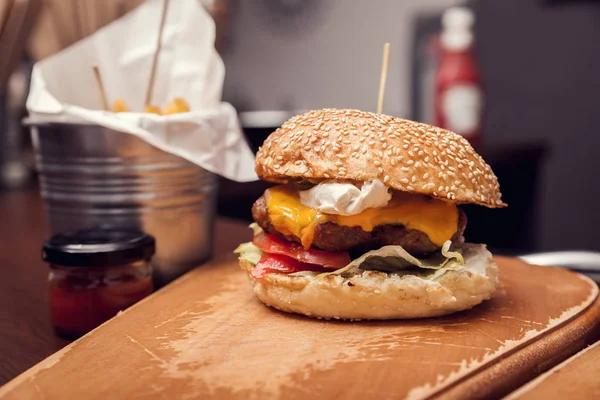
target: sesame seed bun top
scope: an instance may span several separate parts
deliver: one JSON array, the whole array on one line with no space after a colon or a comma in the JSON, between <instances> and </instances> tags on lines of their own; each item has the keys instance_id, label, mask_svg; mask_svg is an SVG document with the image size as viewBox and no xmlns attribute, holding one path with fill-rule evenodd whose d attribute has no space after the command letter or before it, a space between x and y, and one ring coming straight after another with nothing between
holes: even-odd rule
<instances>
[{"instance_id":1,"label":"sesame seed bun top","mask_svg":"<svg viewBox=\"0 0 600 400\"><path fill-rule=\"evenodd\" d=\"M494 208L507 206L502 202L498 181L492 170L463 137L447 130L425 124L381 114L345 109L324 109L311 111L291 118L267 138L256 157L256 171L261 179L283 183L300 180L317 181L327 179L334 179L361 182L379 179L392 189L454 201L460 203L471 203Z\"/></svg>"}]
</instances>

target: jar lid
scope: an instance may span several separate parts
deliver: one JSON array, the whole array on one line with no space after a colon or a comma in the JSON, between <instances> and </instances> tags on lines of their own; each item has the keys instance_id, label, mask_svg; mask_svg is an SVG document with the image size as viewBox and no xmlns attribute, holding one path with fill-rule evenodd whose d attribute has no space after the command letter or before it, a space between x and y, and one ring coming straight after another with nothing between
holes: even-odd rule
<instances>
[{"instance_id":1,"label":"jar lid","mask_svg":"<svg viewBox=\"0 0 600 400\"><path fill-rule=\"evenodd\" d=\"M155 252L155 238L139 230L121 229L90 229L58 234L52 237L44 244L42 254L43 260L49 263L69 267L105 267L122 265L141 260L149 260Z\"/></svg>"}]
</instances>

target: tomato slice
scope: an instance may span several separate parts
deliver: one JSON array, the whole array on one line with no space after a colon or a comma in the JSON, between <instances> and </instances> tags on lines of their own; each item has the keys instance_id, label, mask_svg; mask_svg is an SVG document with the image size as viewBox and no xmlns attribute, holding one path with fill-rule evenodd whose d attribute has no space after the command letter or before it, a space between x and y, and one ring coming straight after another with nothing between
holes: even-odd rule
<instances>
[{"instance_id":1,"label":"tomato slice","mask_svg":"<svg viewBox=\"0 0 600 400\"><path fill-rule=\"evenodd\" d=\"M284 255L272 254L264 254L252 270L251 275L256 279L262 279L266 273L273 272L292 273L302 271L308 271L325 272L325 269L317 265L300 262Z\"/></svg>"},{"instance_id":2,"label":"tomato slice","mask_svg":"<svg viewBox=\"0 0 600 400\"><path fill-rule=\"evenodd\" d=\"M311 249L307 250L299 244L282 239L274 235L262 232L254 236L253 243L266 253L273 254L278 254L285 255L303 263L315 264L324 268L336 270L345 267L351 260L348 252L333 252Z\"/></svg>"}]
</instances>

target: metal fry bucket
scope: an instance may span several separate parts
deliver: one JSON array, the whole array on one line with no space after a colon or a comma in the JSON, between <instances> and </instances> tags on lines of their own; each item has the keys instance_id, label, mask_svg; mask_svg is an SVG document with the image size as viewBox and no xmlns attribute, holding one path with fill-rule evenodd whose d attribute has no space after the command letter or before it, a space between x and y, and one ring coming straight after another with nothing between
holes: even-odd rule
<instances>
[{"instance_id":1,"label":"metal fry bucket","mask_svg":"<svg viewBox=\"0 0 600 400\"><path fill-rule=\"evenodd\" d=\"M165 152L132 135L97 125L36 120L25 121L31 128L41 193L49 220L52 233L95 227L131 227L143 230L156 238L157 251L153 260L156 282L160 285L167 283L192 268L208 260L212 255L212 244L217 188L217 180L215 175L183 159Z\"/></svg>"}]
</instances>

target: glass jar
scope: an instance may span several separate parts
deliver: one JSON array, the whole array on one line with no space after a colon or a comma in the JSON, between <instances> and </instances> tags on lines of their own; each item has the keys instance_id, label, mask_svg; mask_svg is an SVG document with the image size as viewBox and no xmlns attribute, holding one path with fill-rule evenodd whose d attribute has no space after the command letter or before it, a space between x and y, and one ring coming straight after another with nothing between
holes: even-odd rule
<instances>
[{"instance_id":1,"label":"glass jar","mask_svg":"<svg viewBox=\"0 0 600 400\"><path fill-rule=\"evenodd\" d=\"M83 335L130 306L152 293L153 289L151 258L155 251L155 241L153 237L140 231L109 229L94 229L54 235L43 247L43 259L50 264L49 283L49 292L52 320L55 330L59 335L71 338L75 338Z\"/></svg>"}]
</instances>

